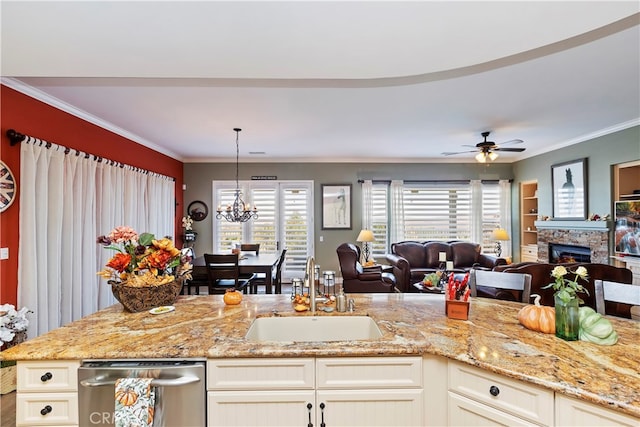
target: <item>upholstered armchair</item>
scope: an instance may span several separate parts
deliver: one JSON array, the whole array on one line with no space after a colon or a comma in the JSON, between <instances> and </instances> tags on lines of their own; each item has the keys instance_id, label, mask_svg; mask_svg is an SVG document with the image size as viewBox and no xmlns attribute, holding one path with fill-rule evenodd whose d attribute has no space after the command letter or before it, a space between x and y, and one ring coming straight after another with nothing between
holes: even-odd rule
<instances>
[{"instance_id":1,"label":"upholstered armchair","mask_svg":"<svg viewBox=\"0 0 640 427\"><path fill-rule=\"evenodd\" d=\"M343 243L337 249L337 253L343 280L343 288L346 293L370 293L395 292L395 278L392 273L383 272L380 266L364 268L360 263L360 248L350 243Z\"/></svg>"}]
</instances>

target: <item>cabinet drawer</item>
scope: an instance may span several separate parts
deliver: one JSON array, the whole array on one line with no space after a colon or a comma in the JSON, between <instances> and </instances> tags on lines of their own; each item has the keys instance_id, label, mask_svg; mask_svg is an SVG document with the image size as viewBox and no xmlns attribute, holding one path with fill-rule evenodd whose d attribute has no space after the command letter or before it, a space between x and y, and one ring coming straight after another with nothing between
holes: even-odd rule
<instances>
[{"instance_id":1,"label":"cabinet drawer","mask_svg":"<svg viewBox=\"0 0 640 427\"><path fill-rule=\"evenodd\" d=\"M298 389L311 389L315 387L314 376L314 358L268 359L250 359L224 359L208 360L207 365L207 385L209 390L257 390Z\"/></svg>"},{"instance_id":2,"label":"cabinet drawer","mask_svg":"<svg viewBox=\"0 0 640 427\"><path fill-rule=\"evenodd\" d=\"M628 427L636 427L640 425L640 419L611 410L605 407L596 405L558 394L556 396L556 425L560 426L566 425L601 427L611 426Z\"/></svg>"},{"instance_id":3,"label":"cabinet drawer","mask_svg":"<svg viewBox=\"0 0 640 427\"><path fill-rule=\"evenodd\" d=\"M78 414L78 402L76 393L18 393L16 399L16 426L44 426L77 425L79 421Z\"/></svg>"},{"instance_id":4,"label":"cabinet drawer","mask_svg":"<svg viewBox=\"0 0 640 427\"><path fill-rule=\"evenodd\" d=\"M538 426L538 425L498 410L494 408L459 395L455 393L449 392L448 409L449 425L461 427L494 426L507 426L511 427L520 426Z\"/></svg>"},{"instance_id":5,"label":"cabinet drawer","mask_svg":"<svg viewBox=\"0 0 640 427\"><path fill-rule=\"evenodd\" d=\"M463 364L454 362L449 362L449 390L468 397L474 400L541 425L553 425L554 399L554 393L550 390L541 388Z\"/></svg>"},{"instance_id":6,"label":"cabinet drawer","mask_svg":"<svg viewBox=\"0 0 640 427\"><path fill-rule=\"evenodd\" d=\"M17 364L17 392L69 391L77 391L77 371L80 363L76 361L19 361Z\"/></svg>"},{"instance_id":7,"label":"cabinet drawer","mask_svg":"<svg viewBox=\"0 0 640 427\"><path fill-rule=\"evenodd\" d=\"M366 388L422 388L422 357L367 357L365 358L317 358L317 389Z\"/></svg>"}]
</instances>

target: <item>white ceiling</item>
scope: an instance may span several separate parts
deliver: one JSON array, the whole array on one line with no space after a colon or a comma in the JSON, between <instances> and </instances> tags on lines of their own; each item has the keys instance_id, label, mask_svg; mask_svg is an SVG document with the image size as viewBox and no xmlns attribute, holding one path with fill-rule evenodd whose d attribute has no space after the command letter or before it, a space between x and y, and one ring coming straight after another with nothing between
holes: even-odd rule
<instances>
[{"instance_id":1,"label":"white ceiling","mask_svg":"<svg viewBox=\"0 0 640 427\"><path fill-rule=\"evenodd\" d=\"M501 153L498 161L512 162L640 123L640 1L496 1L326 2L106 1L1 1L2 82L185 162L235 161L235 127L244 128L240 135L240 161L348 161L393 162L474 161L472 153L444 157L443 151L465 151L482 140L480 133L487 130L496 143L518 138L523 140L524 153Z\"/></svg>"}]
</instances>

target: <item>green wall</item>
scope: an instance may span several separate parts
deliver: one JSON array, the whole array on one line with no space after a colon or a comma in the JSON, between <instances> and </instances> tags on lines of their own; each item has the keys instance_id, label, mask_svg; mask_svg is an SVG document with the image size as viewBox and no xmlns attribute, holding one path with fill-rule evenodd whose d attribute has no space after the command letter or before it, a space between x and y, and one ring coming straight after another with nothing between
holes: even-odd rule
<instances>
[{"instance_id":1,"label":"green wall","mask_svg":"<svg viewBox=\"0 0 640 427\"><path fill-rule=\"evenodd\" d=\"M256 175L274 175L279 180L310 180L314 181L315 257L323 269L339 270L335 249L343 242L354 242L361 227L361 188L358 180L364 179L383 180L424 180L513 179L512 210L512 240L514 261L519 261L520 232L519 221L519 182L533 180L538 180L539 214L551 216L551 165L582 158L588 158L588 212L602 214L611 213L612 175L612 165L640 159L640 125L510 164L499 163L484 165L476 163L455 164L449 163L241 163L239 180L247 180ZM212 204L212 180L235 180L235 163L187 163L184 167L184 180L185 184L183 214L190 201L203 200L209 207L210 214L204 221L194 223L194 229L199 233L195 248L198 255L212 251L212 224L215 219L215 208ZM321 184L337 184L352 184L353 194L352 230L321 230L320 199ZM526 141L532 145L536 141Z\"/></svg>"},{"instance_id":2,"label":"green wall","mask_svg":"<svg viewBox=\"0 0 640 427\"><path fill-rule=\"evenodd\" d=\"M602 215L612 213L612 201L613 187L612 175L613 165L640 159L640 125L630 128L523 160L513 164L514 181L512 203L512 238L514 261L519 261L520 232L519 219L519 184L523 181L538 180L538 215L552 216L551 165L583 158L587 158L587 171L588 207L587 212Z\"/></svg>"},{"instance_id":3,"label":"green wall","mask_svg":"<svg viewBox=\"0 0 640 427\"><path fill-rule=\"evenodd\" d=\"M361 186L357 181L366 179L379 180L458 180L481 179L489 180L504 179L513 179L512 166L508 164L498 164L482 165L477 163L457 164L452 163L396 164L364 163L240 163L239 180L248 180L253 176L276 175L278 180L314 180L314 204L315 256L317 263L321 265L323 270L332 270L339 271L336 249L342 242L354 242L361 228ZM212 204L212 180L235 180L235 163L187 163L184 167L184 182L186 186L182 211L185 212L189 203L195 200L201 200L208 204L210 214L204 221L194 223L194 229L199 233L195 248L197 256L212 250L212 221L215 221L215 208ZM321 230L321 206L320 202L321 184L352 184L352 222L353 226L352 230Z\"/></svg>"}]
</instances>

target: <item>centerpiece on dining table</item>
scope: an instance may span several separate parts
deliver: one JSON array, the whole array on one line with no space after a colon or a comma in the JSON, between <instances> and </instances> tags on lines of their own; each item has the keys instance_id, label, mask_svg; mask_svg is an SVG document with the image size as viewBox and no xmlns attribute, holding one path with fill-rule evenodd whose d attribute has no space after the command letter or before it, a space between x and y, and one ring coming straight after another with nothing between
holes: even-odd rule
<instances>
[{"instance_id":1,"label":"centerpiece on dining table","mask_svg":"<svg viewBox=\"0 0 640 427\"><path fill-rule=\"evenodd\" d=\"M114 255L107 263L105 268L97 274L108 280L115 298L123 305L126 310L133 312L139 312L155 307L172 304L180 293L184 281L191 278L192 265L190 256L183 255L181 251L175 247L173 241L169 238L156 239L154 235L150 233L139 234L129 226L120 226L115 228L107 235L99 236L96 242L108 249L116 251Z\"/></svg>"}]
</instances>

